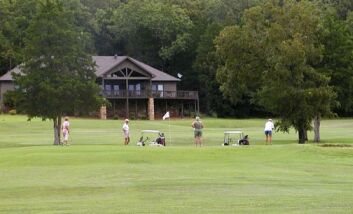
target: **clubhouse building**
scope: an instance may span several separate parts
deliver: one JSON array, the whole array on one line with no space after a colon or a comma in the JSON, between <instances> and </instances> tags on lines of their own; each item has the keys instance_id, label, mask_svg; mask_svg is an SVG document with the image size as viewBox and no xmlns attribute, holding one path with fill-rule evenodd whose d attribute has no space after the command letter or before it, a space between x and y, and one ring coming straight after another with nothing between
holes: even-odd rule
<instances>
[{"instance_id":1,"label":"clubhouse building","mask_svg":"<svg viewBox=\"0 0 353 214\"><path fill-rule=\"evenodd\" d=\"M101 95L107 99L112 104L108 107L102 106L99 112L99 116L103 119L110 118L129 118L154 120L156 118L161 118L168 110L172 117L192 116L199 112L199 97L197 91L186 91L178 89L178 84L181 80L135 59L127 56L93 56L92 58L96 65L96 82L101 86ZM7 91L16 89L15 88L11 73L21 73L20 68L17 67L0 77L0 105L3 106L3 96Z\"/></svg>"}]
</instances>

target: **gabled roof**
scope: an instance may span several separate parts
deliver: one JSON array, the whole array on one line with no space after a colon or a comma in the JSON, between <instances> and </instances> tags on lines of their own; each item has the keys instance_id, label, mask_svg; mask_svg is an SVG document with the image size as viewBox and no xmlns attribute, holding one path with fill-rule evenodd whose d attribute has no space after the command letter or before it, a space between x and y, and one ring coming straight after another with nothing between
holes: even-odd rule
<instances>
[{"instance_id":1,"label":"gabled roof","mask_svg":"<svg viewBox=\"0 0 353 214\"><path fill-rule=\"evenodd\" d=\"M0 77L0 81L13 81L13 79L11 74L14 73L15 73L19 74L21 71L18 65L17 67L16 67L13 69L9 71L2 76Z\"/></svg>"},{"instance_id":2,"label":"gabled roof","mask_svg":"<svg viewBox=\"0 0 353 214\"><path fill-rule=\"evenodd\" d=\"M152 81L180 81L180 79L179 79L159 70L152 67L148 65L133 58L126 56L94 56L92 57L93 61L97 64L96 71L96 75L97 77L101 77L105 74L109 72L114 68L126 60L128 60L137 66L141 69L148 73L152 75ZM20 69L18 65L17 67L8 72L2 76L0 77L0 81L11 81L13 80L11 74L12 72L16 73L20 73Z\"/></svg>"},{"instance_id":3,"label":"gabled roof","mask_svg":"<svg viewBox=\"0 0 353 214\"><path fill-rule=\"evenodd\" d=\"M152 76L152 81L180 81L180 79L179 79L159 70L152 67L146 64L131 57L125 56L93 56L93 60L96 62L97 68L96 74L98 78L99 77L100 77L118 65L126 60L128 60Z\"/></svg>"}]
</instances>

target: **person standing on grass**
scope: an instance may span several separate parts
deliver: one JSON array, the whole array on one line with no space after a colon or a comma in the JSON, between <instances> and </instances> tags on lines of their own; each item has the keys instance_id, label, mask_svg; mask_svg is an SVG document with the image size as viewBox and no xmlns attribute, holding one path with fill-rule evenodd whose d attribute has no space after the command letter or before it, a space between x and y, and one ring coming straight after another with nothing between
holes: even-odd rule
<instances>
[{"instance_id":1,"label":"person standing on grass","mask_svg":"<svg viewBox=\"0 0 353 214\"><path fill-rule=\"evenodd\" d=\"M70 124L69 122L69 118L67 117L65 117L64 121L61 128L62 128L63 138L62 146L63 145L68 145L69 133L70 133L69 128Z\"/></svg>"},{"instance_id":2,"label":"person standing on grass","mask_svg":"<svg viewBox=\"0 0 353 214\"><path fill-rule=\"evenodd\" d=\"M194 127L194 131L195 145L198 146L198 144L201 148L202 140L202 130L204 126L203 125L201 119L200 121L200 117L197 116L193 122L192 125L193 129Z\"/></svg>"},{"instance_id":3,"label":"person standing on grass","mask_svg":"<svg viewBox=\"0 0 353 214\"><path fill-rule=\"evenodd\" d=\"M125 123L124 123L122 128L124 137L124 145L128 145L130 141L129 126L129 124L128 126L129 120L127 119L125 119Z\"/></svg>"},{"instance_id":4,"label":"person standing on grass","mask_svg":"<svg viewBox=\"0 0 353 214\"><path fill-rule=\"evenodd\" d=\"M268 120L265 125L265 129L264 130L266 138L266 146L269 142L269 144L272 144L272 132L274 129L274 125L272 121L272 119L268 119Z\"/></svg>"}]
</instances>

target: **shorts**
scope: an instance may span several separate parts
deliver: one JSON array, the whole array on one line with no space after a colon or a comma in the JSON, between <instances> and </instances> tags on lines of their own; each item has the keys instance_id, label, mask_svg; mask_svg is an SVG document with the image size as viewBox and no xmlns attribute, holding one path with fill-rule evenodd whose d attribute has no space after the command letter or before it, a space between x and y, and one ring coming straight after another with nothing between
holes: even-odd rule
<instances>
[{"instance_id":1,"label":"shorts","mask_svg":"<svg viewBox=\"0 0 353 214\"><path fill-rule=\"evenodd\" d=\"M124 138L129 138L130 136L129 137L129 132L128 131L124 131Z\"/></svg>"},{"instance_id":2,"label":"shorts","mask_svg":"<svg viewBox=\"0 0 353 214\"><path fill-rule=\"evenodd\" d=\"M64 141L68 141L69 137L69 133L67 132L63 132L63 139Z\"/></svg>"},{"instance_id":3,"label":"shorts","mask_svg":"<svg viewBox=\"0 0 353 214\"><path fill-rule=\"evenodd\" d=\"M265 135L268 136L272 136L272 131L265 131Z\"/></svg>"},{"instance_id":4,"label":"shorts","mask_svg":"<svg viewBox=\"0 0 353 214\"><path fill-rule=\"evenodd\" d=\"M197 137L202 137L202 130L194 130L194 135L195 139Z\"/></svg>"}]
</instances>

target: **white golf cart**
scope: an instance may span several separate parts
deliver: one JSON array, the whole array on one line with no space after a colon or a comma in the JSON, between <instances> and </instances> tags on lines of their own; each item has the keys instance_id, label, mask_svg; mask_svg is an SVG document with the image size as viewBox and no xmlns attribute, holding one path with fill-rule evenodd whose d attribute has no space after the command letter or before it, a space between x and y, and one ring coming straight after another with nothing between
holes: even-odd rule
<instances>
[{"instance_id":1,"label":"white golf cart","mask_svg":"<svg viewBox=\"0 0 353 214\"><path fill-rule=\"evenodd\" d=\"M137 141L137 146L143 146L147 145L152 146L165 146L165 139L164 135L161 131L157 130L142 130L141 132L141 136L138 142Z\"/></svg>"},{"instance_id":2,"label":"white golf cart","mask_svg":"<svg viewBox=\"0 0 353 214\"><path fill-rule=\"evenodd\" d=\"M240 130L235 130L231 131L225 131L224 134L224 140L222 146L239 146L239 141L244 138L244 133Z\"/></svg>"}]
</instances>

